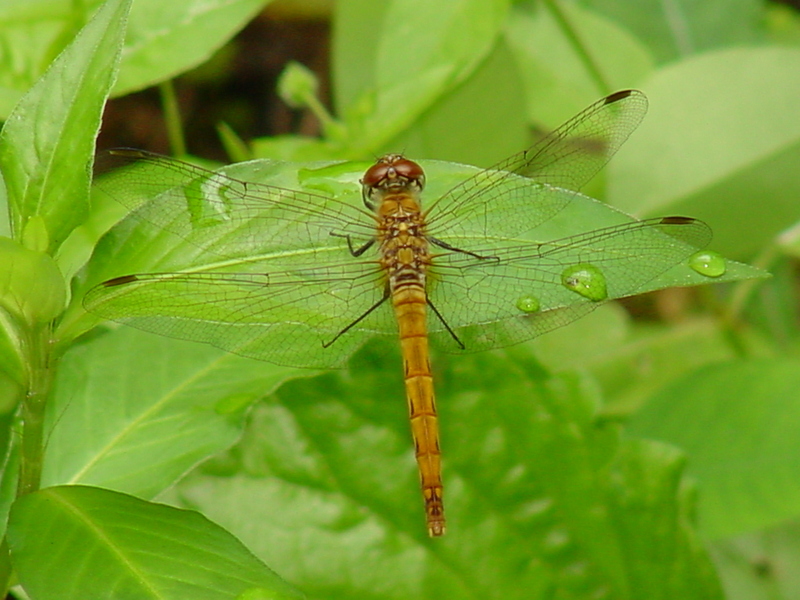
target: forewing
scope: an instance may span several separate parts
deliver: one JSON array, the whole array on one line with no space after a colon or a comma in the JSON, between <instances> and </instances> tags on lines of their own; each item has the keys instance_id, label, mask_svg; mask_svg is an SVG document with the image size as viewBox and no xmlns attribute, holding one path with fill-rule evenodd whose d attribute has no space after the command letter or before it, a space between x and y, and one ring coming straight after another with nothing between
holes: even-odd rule
<instances>
[{"instance_id":1,"label":"forewing","mask_svg":"<svg viewBox=\"0 0 800 600\"><path fill-rule=\"evenodd\" d=\"M514 236L538 226L558 213L571 200L568 195L549 196L541 184L577 191L599 172L641 122L647 110L646 96L635 90L624 90L601 99L525 150L467 179L433 202L426 213L432 235L446 240L450 237L460 237L474 233L476 217L487 235ZM534 204L536 210L524 209L522 218L518 218L519 208Z\"/></svg>"},{"instance_id":2,"label":"forewing","mask_svg":"<svg viewBox=\"0 0 800 600\"><path fill-rule=\"evenodd\" d=\"M650 281L688 258L692 253L708 244L712 235L707 225L695 219L673 217L630 222L548 242L498 246L494 256L482 259L456 252L437 257L430 276L429 298L465 346L461 348L435 316L429 319L432 339L437 345L451 352L470 352L502 347L521 342L567 324L588 313L604 301L636 294ZM561 282L564 270L576 265L591 265L602 273L607 286L607 296L600 300L592 300L569 289ZM540 304L537 311L528 314L519 308L520 299L532 298Z\"/></svg>"},{"instance_id":3,"label":"forewing","mask_svg":"<svg viewBox=\"0 0 800 600\"><path fill-rule=\"evenodd\" d=\"M157 273L122 276L95 286L85 296L84 305L87 310L102 317L166 336L207 343L237 354L289 366L324 368L342 366L351 353L369 337L378 334L398 334L390 303L382 302L384 291L383 276L376 263L354 261L334 265L297 267L290 272L233 272ZM351 325L345 334L337 337Z\"/></svg>"},{"instance_id":4,"label":"forewing","mask_svg":"<svg viewBox=\"0 0 800 600\"><path fill-rule=\"evenodd\" d=\"M357 247L375 236L375 222L371 215L353 203L320 194L241 180L166 157L141 151L121 149L108 151L97 158L98 168L112 173L98 179L98 186L103 192L133 211L132 218L151 223L188 241L203 252L217 258L232 258L259 255L275 255L346 245L347 235ZM265 163L263 168L266 172L272 167Z\"/></svg>"}]
</instances>

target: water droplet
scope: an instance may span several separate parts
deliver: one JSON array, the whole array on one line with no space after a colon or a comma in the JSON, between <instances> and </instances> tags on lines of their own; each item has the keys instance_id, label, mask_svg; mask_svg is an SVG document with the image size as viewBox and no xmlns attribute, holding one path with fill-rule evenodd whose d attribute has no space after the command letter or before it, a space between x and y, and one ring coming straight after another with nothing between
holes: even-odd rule
<instances>
[{"instance_id":1,"label":"water droplet","mask_svg":"<svg viewBox=\"0 0 800 600\"><path fill-rule=\"evenodd\" d=\"M712 251L699 251L691 256L689 260L690 267L698 273L710 277L721 277L726 271L726 259L717 253Z\"/></svg>"},{"instance_id":2,"label":"water droplet","mask_svg":"<svg viewBox=\"0 0 800 600\"><path fill-rule=\"evenodd\" d=\"M569 289L595 302L603 301L608 297L606 280L605 277L600 269L590 264L577 264L569 267L562 272L561 280L563 285Z\"/></svg>"},{"instance_id":3,"label":"water droplet","mask_svg":"<svg viewBox=\"0 0 800 600\"><path fill-rule=\"evenodd\" d=\"M527 295L529 296L523 296L518 299L516 305L519 310L525 313L531 313L538 312L541 306L538 297Z\"/></svg>"}]
</instances>

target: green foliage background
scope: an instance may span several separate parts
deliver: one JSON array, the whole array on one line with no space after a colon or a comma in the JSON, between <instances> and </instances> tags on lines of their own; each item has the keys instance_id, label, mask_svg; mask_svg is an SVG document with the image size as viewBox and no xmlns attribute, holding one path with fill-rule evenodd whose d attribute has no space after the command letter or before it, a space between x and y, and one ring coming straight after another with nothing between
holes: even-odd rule
<instances>
[{"instance_id":1,"label":"green foliage background","mask_svg":"<svg viewBox=\"0 0 800 600\"><path fill-rule=\"evenodd\" d=\"M313 81L297 68L288 70L281 87L287 99L316 111L324 124L322 138L224 139L233 156L299 160L367 160L386 150L486 166L529 143L530 130L547 131L609 91L636 86L650 97L651 113L590 192L639 217L685 213L705 219L715 231L714 249L769 269L775 277L698 289L690 306L677 294L673 322L636 321L616 304L605 305L584 320L520 347L462 358L435 356L450 530L441 541L426 538L395 346L373 343L358 352L346 371L320 374L283 368L124 328L99 331L80 305L86 265L99 238L123 216L121 207L91 201L89 168L103 103L119 66L113 93L122 94L173 77L203 62L263 7L264 0L135 1L125 30L129 2L9 2L0 7L0 97L3 230L0 248L0 387L4 467L0 505L9 518L0 571L6 582L12 569L30 598L376 598L797 598L797 517L800 505L800 413L796 275L800 142L800 19L789 9L753 1L674 2L457 0L452 2L343 0L332 5L333 116L313 102ZM50 397L43 429L42 490L15 500L17 469L36 457L20 444L16 407L25 397L29 415L37 397ZM57 369L46 359L63 354Z\"/></svg>"}]
</instances>

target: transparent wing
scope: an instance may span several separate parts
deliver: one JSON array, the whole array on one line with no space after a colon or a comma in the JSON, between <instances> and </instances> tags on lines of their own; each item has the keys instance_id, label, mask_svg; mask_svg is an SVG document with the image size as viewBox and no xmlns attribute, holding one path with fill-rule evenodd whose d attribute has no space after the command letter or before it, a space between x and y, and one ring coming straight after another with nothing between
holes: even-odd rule
<instances>
[{"instance_id":1,"label":"transparent wing","mask_svg":"<svg viewBox=\"0 0 800 600\"><path fill-rule=\"evenodd\" d=\"M469 352L502 347L521 342L569 323L588 313L606 300L628 296L641 292L645 285L707 244L711 238L710 228L699 220L681 217L672 217L630 222L544 243L496 245L494 256L482 259L456 252L437 257L431 276L429 298L466 347L460 349L442 323L429 317L432 341L449 352ZM607 287L607 294L599 300L583 296L568 288L563 281L565 271L577 265L590 265L601 273ZM538 305L538 311L526 312L519 307L521 299L533 299Z\"/></svg>"},{"instance_id":2,"label":"transparent wing","mask_svg":"<svg viewBox=\"0 0 800 600\"><path fill-rule=\"evenodd\" d=\"M477 231L485 234L512 237L534 228L557 214L571 200L568 195L550 195L547 186L578 190L599 172L641 122L647 110L646 96L635 90L625 90L603 98L589 107L529 148L508 158L489 169L481 171L458 185L432 203L426 212L429 231L441 240L475 235Z\"/></svg>"},{"instance_id":3,"label":"transparent wing","mask_svg":"<svg viewBox=\"0 0 800 600\"><path fill-rule=\"evenodd\" d=\"M369 337L378 334L397 335L397 326L389 302L381 302L384 294L384 278L376 263L354 261L333 265L297 267L290 271L276 272L237 272L157 273L122 276L95 286L84 297L84 307L94 314L148 331L176 338L204 342L237 354L284 365L320 368L341 367L351 353ZM335 338L351 324L346 334Z\"/></svg>"},{"instance_id":4,"label":"transparent wing","mask_svg":"<svg viewBox=\"0 0 800 600\"><path fill-rule=\"evenodd\" d=\"M118 149L109 151L97 158L98 170L113 172L98 180L98 187L115 200L132 210L136 219L149 222L190 242L202 251L218 257L235 257L285 254L292 251L301 252L314 249L347 247L346 236L350 237L352 244L361 245L375 236L375 219L355 202L292 189L241 180L166 157L137 150ZM271 167L266 164L262 168L267 170Z\"/></svg>"},{"instance_id":5,"label":"transparent wing","mask_svg":"<svg viewBox=\"0 0 800 600\"><path fill-rule=\"evenodd\" d=\"M170 256L165 270L176 272L124 275L95 286L84 298L84 307L94 314L159 334L209 343L232 352L285 365L322 368L342 365L349 354L369 336L397 332L390 305L378 306L386 289L375 247L357 259L350 252L375 238L376 224L372 214L358 207L355 193L346 201L323 195L238 179L165 157L135 150L114 150L99 158L99 169L112 170L99 184L103 191L131 210L131 223L150 223L187 241L176 257ZM358 322L330 347L323 347L354 322ZM127 248L137 240L122 237ZM271 168L260 162L252 168Z\"/></svg>"}]
</instances>

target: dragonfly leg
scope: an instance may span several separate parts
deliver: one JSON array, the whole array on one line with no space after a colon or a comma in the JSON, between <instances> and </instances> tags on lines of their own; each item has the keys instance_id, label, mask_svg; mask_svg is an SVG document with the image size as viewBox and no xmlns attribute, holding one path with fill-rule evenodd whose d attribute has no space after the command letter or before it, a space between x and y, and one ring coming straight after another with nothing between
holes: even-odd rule
<instances>
[{"instance_id":1,"label":"dragonfly leg","mask_svg":"<svg viewBox=\"0 0 800 600\"><path fill-rule=\"evenodd\" d=\"M485 256L466 250L455 247L443 241L427 235L428 240L435 245L447 250L464 254L471 256L480 260L499 260L499 258L495 256Z\"/></svg>"},{"instance_id":2,"label":"dragonfly leg","mask_svg":"<svg viewBox=\"0 0 800 600\"><path fill-rule=\"evenodd\" d=\"M369 308L361 315L341 330L328 342L323 342L323 347L328 348L334 343L343 335L352 328L368 316L388 299L390 298L390 292L388 284L387 285L383 295L374 305Z\"/></svg>"},{"instance_id":3,"label":"dragonfly leg","mask_svg":"<svg viewBox=\"0 0 800 600\"><path fill-rule=\"evenodd\" d=\"M459 346L462 350L465 349L465 346L435 306L431 301L430 298L426 298L427 303L437 317L444 326L454 340Z\"/></svg>"},{"instance_id":4,"label":"dragonfly leg","mask_svg":"<svg viewBox=\"0 0 800 600\"><path fill-rule=\"evenodd\" d=\"M331 231L330 235L334 237L338 237L343 238L347 240L348 247L350 252L353 257L359 257L375 243L375 239L371 239L358 248L354 248L350 235L340 234Z\"/></svg>"}]
</instances>

